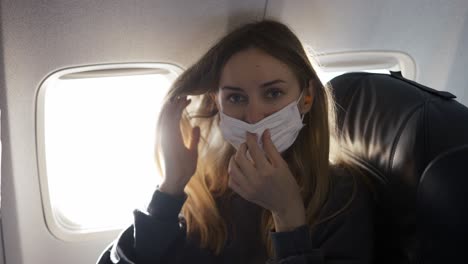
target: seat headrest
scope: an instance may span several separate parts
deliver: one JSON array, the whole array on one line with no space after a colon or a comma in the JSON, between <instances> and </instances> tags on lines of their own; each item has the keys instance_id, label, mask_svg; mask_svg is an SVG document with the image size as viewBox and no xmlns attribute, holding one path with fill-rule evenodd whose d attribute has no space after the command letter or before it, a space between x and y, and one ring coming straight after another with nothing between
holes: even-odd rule
<instances>
[{"instance_id":1,"label":"seat headrest","mask_svg":"<svg viewBox=\"0 0 468 264\"><path fill-rule=\"evenodd\" d=\"M340 141L345 151L365 167L381 184L395 184L416 187L424 170L431 160L441 153L453 147L468 144L468 108L454 100L455 96L445 91L438 91L403 78L398 72L391 75L368 73L348 73L335 78L330 82L337 104L338 113L337 117Z\"/></svg>"},{"instance_id":2,"label":"seat headrest","mask_svg":"<svg viewBox=\"0 0 468 264\"><path fill-rule=\"evenodd\" d=\"M349 73L334 78L330 83L337 105L338 138L345 156L357 164L369 175L375 186L377 197L377 225L380 232L387 232L377 236L377 244L387 247L380 252L383 256L390 252L396 259L388 259L388 263L403 263L400 259L412 260L417 244L415 240L416 210L416 195L420 178L427 165L438 155L453 147L468 144L468 108L454 100L455 96L450 93L433 89L403 78L400 73L385 74L363 73Z\"/></svg>"}]
</instances>

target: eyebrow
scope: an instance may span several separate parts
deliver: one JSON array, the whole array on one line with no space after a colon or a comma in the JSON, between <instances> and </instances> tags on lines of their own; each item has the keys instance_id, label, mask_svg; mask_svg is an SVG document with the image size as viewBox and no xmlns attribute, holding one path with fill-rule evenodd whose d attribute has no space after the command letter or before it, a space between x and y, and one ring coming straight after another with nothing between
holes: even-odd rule
<instances>
[{"instance_id":1,"label":"eyebrow","mask_svg":"<svg viewBox=\"0 0 468 264\"><path fill-rule=\"evenodd\" d=\"M283 80L279 79L271 81L270 81L262 84L261 87L266 87L274 84L281 83L287 83Z\"/></svg>"},{"instance_id":2,"label":"eyebrow","mask_svg":"<svg viewBox=\"0 0 468 264\"><path fill-rule=\"evenodd\" d=\"M280 79L276 79L276 80L269 81L264 83L259 86L261 87L265 87L270 86L274 84L281 83L286 83L285 81ZM233 90L238 91L244 91L243 89L239 87L229 86L223 86L221 89Z\"/></svg>"}]
</instances>

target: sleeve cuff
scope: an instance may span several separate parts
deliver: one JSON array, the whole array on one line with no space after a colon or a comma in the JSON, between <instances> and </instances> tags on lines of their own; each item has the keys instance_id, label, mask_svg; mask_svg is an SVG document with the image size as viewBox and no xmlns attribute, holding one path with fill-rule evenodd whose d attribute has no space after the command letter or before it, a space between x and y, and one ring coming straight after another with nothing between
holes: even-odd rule
<instances>
[{"instance_id":1,"label":"sleeve cuff","mask_svg":"<svg viewBox=\"0 0 468 264\"><path fill-rule=\"evenodd\" d=\"M303 255L312 250L312 244L307 225L303 225L291 231L285 232L270 232L271 237L273 246L275 253L276 259L283 259L292 256Z\"/></svg>"},{"instance_id":2,"label":"sleeve cuff","mask_svg":"<svg viewBox=\"0 0 468 264\"><path fill-rule=\"evenodd\" d=\"M149 215L157 217L163 220L174 221L178 221L178 216L181 210L181 209L187 198L187 195L179 196L175 196L156 190L153 195L152 199L148 207L148 211Z\"/></svg>"}]
</instances>

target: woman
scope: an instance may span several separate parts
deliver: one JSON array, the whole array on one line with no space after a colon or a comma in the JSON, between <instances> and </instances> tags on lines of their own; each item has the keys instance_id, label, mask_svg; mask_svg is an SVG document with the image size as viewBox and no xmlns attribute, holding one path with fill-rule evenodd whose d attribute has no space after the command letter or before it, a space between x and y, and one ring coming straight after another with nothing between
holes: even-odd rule
<instances>
[{"instance_id":1,"label":"woman","mask_svg":"<svg viewBox=\"0 0 468 264\"><path fill-rule=\"evenodd\" d=\"M262 21L242 26L224 37L197 62L179 77L169 92L158 122L157 159L165 179L154 194L147 213L135 211L135 224L124 231L101 257L99 263L352 263L371 263L373 238L370 197L358 174L335 153L331 162L330 146L334 135L334 106L331 95L318 79L299 40L285 25L272 21Z\"/></svg>"}]
</instances>

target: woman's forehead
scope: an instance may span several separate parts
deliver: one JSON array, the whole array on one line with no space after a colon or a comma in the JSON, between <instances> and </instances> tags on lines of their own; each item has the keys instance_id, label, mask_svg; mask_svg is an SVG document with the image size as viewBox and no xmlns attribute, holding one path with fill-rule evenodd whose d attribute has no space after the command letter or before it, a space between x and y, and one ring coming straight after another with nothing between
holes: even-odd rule
<instances>
[{"instance_id":1,"label":"woman's forehead","mask_svg":"<svg viewBox=\"0 0 468 264\"><path fill-rule=\"evenodd\" d=\"M252 48L247 50L241 51L233 55L227 62L221 71L220 82L220 87L225 85L238 87L241 86L253 86L257 87L262 85L262 84L276 80L282 80L286 83L295 82L295 77L291 69L286 64L274 57L256 48Z\"/></svg>"}]
</instances>

